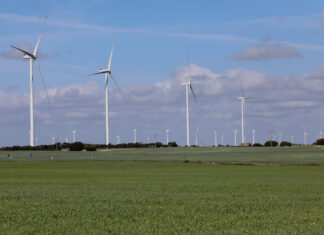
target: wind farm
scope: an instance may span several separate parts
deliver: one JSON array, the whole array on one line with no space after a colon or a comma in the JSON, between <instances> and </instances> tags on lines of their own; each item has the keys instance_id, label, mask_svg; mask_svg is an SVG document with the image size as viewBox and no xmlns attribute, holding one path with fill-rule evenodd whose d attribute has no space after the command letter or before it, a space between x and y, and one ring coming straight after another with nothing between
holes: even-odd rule
<instances>
[{"instance_id":1,"label":"wind farm","mask_svg":"<svg viewBox=\"0 0 324 235\"><path fill-rule=\"evenodd\" d=\"M324 140L322 131L324 78L323 45L320 39L324 24L324 4L313 0L291 4L277 1L261 3L253 1L232 3L209 1L197 3L193 1L160 2L138 1L95 2L81 1L43 3L37 0L32 3L3 2L0 12L0 69L2 79L0 85L0 227L0 234L321 234L323 230Z\"/></svg>"}]
</instances>

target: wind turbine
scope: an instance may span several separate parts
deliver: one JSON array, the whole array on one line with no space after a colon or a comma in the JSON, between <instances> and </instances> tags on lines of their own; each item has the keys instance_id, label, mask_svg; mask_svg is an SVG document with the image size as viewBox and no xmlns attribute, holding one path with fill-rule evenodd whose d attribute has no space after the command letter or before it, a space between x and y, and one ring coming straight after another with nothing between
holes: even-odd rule
<instances>
[{"instance_id":1,"label":"wind turbine","mask_svg":"<svg viewBox=\"0 0 324 235\"><path fill-rule=\"evenodd\" d=\"M187 145L187 147L190 147L190 141L189 124L189 89L190 89L193 95L196 102L197 102L196 97L191 84L190 75L190 65L188 49L187 50L187 82L182 83L181 85L185 86L186 90L186 131L187 137L186 135L187 141L186 139Z\"/></svg>"},{"instance_id":2,"label":"wind turbine","mask_svg":"<svg viewBox=\"0 0 324 235\"><path fill-rule=\"evenodd\" d=\"M252 129L252 143L254 146L255 142L255 129Z\"/></svg>"},{"instance_id":3,"label":"wind turbine","mask_svg":"<svg viewBox=\"0 0 324 235\"><path fill-rule=\"evenodd\" d=\"M111 72L111 65L115 42L116 33L114 31L114 37L112 45L112 48L110 53L110 57L109 57L107 69L100 69L99 72L87 75L90 76L100 74L105 74L105 112L106 132L106 141L105 139L106 145L109 145L110 142L109 137L109 113L108 109L109 105L109 99L108 90L109 92L108 85L108 80L109 76L110 76L119 91L123 97L124 97L122 92L116 80Z\"/></svg>"},{"instance_id":4,"label":"wind turbine","mask_svg":"<svg viewBox=\"0 0 324 235\"><path fill-rule=\"evenodd\" d=\"M137 129L133 129L133 142L134 144L138 141L136 140L137 138Z\"/></svg>"},{"instance_id":5,"label":"wind turbine","mask_svg":"<svg viewBox=\"0 0 324 235\"><path fill-rule=\"evenodd\" d=\"M73 136L73 143L77 142L76 141L76 133L77 131L76 130L72 130Z\"/></svg>"},{"instance_id":6,"label":"wind turbine","mask_svg":"<svg viewBox=\"0 0 324 235\"><path fill-rule=\"evenodd\" d=\"M39 46L44 30L47 19L46 15L41 32L36 45L33 51L34 52L27 52L27 51L17 47L11 45L11 47L23 53L23 58L25 59L29 59L30 65L30 146L34 146L34 95L33 76L33 62L35 62L35 64L39 73L42 83L44 87L47 98L50 106L51 106L50 100L47 91L44 79L39 66L37 59L38 50Z\"/></svg>"},{"instance_id":7,"label":"wind turbine","mask_svg":"<svg viewBox=\"0 0 324 235\"><path fill-rule=\"evenodd\" d=\"M166 145L168 145L169 141L169 131L170 131L168 128L166 131L165 129L166 135Z\"/></svg>"},{"instance_id":8,"label":"wind turbine","mask_svg":"<svg viewBox=\"0 0 324 235\"><path fill-rule=\"evenodd\" d=\"M252 98L250 97L246 97L244 91L243 84L242 86L242 82L240 79L240 84L242 92L242 96L238 97L238 98L241 102L241 131L242 139L242 143L245 143L244 126L244 119L245 103L246 99Z\"/></svg>"},{"instance_id":9,"label":"wind turbine","mask_svg":"<svg viewBox=\"0 0 324 235\"><path fill-rule=\"evenodd\" d=\"M198 146L198 135L199 129L197 126L195 133L195 145Z\"/></svg>"},{"instance_id":10,"label":"wind turbine","mask_svg":"<svg viewBox=\"0 0 324 235\"><path fill-rule=\"evenodd\" d=\"M217 143L217 131L215 128L214 133L214 144L216 148L218 144Z\"/></svg>"},{"instance_id":11,"label":"wind turbine","mask_svg":"<svg viewBox=\"0 0 324 235\"><path fill-rule=\"evenodd\" d=\"M234 131L234 146L237 146L237 134L238 130L236 128Z\"/></svg>"},{"instance_id":12,"label":"wind turbine","mask_svg":"<svg viewBox=\"0 0 324 235\"><path fill-rule=\"evenodd\" d=\"M304 130L304 145L307 145L307 138L308 132L307 134L306 130Z\"/></svg>"}]
</instances>

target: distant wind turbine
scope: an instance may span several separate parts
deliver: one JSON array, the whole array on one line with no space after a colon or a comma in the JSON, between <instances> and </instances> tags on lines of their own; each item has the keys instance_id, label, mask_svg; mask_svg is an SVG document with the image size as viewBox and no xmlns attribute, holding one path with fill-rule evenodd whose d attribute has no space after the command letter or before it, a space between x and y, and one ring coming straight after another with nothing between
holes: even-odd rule
<instances>
[{"instance_id":1,"label":"distant wind turbine","mask_svg":"<svg viewBox=\"0 0 324 235\"><path fill-rule=\"evenodd\" d=\"M242 96L238 97L238 98L241 102L241 131L242 139L242 143L245 143L245 139L244 126L244 119L245 103L246 99L252 98L250 97L246 97L244 91L243 84L242 86L242 82L240 79L241 92L242 90Z\"/></svg>"},{"instance_id":2,"label":"distant wind turbine","mask_svg":"<svg viewBox=\"0 0 324 235\"><path fill-rule=\"evenodd\" d=\"M214 133L214 144L216 148L218 144L217 141L217 131L215 128Z\"/></svg>"},{"instance_id":3,"label":"distant wind turbine","mask_svg":"<svg viewBox=\"0 0 324 235\"><path fill-rule=\"evenodd\" d=\"M281 130L278 134L278 135L279 140L278 138L279 145L282 141L282 134Z\"/></svg>"},{"instance_id":4,"label":"distant wind turbine","mask_svg":"<svg viewBox=\"0 0 324 235\"><path fill-rule=\"evenodd\" d=\"M27 52L27 51L17 47L13 46L10 46L13 48L23 53L23 58L25 59L29 59L30 65L30 146L34 146L34 95L33 74L33 62L35 62L35 64L38 70L45 92L50 106L51 106L50 100L47 91L44 79L39 66L37 59L38 50L39 46L44 30L47 19L47 15L46 17L43 24L42 30L40 34L39 38L33 52Z\"/></svg>"},{"instance_id":5,"label":"distant wind turbine","mask_svg":"<svg viewBox=\"0 0 324 235\"><path fill-rule=\"evenodd\" d=\"M134 129L133 132L133 142L136 143L137 142L136 138L137 140L137 129Z\"/></svg>"},{"instance_id":6,"label":"distant wind turbine","mask_svg":"<svg viewBox=\"0 0 324 235\"><path fill-rule=\"evenodd\" d=\"M115 42L115 37L116 33L114 31L114 37L111 51L110 53L110 57L109 57L107 69L100 69L99 72L87 75L90 76L100 74L105 74L105 113L106 133L106 139L105 141L106 145L109 145L110 141L109 136L109 113L108 109L109 105L109 101L108 90L109 92L108 85L108 77L110 76L113 81L115 84L118 90L123 97L124 99L124 96L115 78L111 72L111 65L114 48Z\"/></svg>"},{"instance_id":7,"label":"distant wind turbine","mask_svg":"<svg viewBox=\"0 0 324 235\"><path fill-rule=\"evenodd\" d=\"M169 141L169 131L170 131L168 128L166 131L165 129L166 135L166 145L168 145Z\"/></svg>"},{"instance_id":8,"label":"distant wind turbine","mask_svg":"<svg viewBox=\"0 0 324 235\"><path fill-rule=\"evenodd\" d=\"M190 141L189 124L189 89L190 89L193 95L196 102L197 102L196 97L191 84L190 75L190 65L188 49L187 47L187 71L188 69L187 76L187 82L182 83L182 85L184 85L186 89L186 136L187 134L186 139L187 147L190 147Z\"/></svg>"},{"instance_id":9,"label":"distant wind turbine","mask_svg":"<svg viewBox=\"0 0 324 235\"><path fill-rule=\"evenodd\" d=\"M255 143L255 129L252 129L252 145L256 144Z\"/></svg>"},{"instance_id":10,"label":"distant wind turbine","mask_svg":"<svg viewBox=\"0 0 324 235\"><path fill-rule=\"evenodd\" d=\"M308 132L307 134L306 130L304 130L304 145L307 145L307 138Z\"/></svg>"},{"instance_id":11,"label":"distant wind turbine","mask_svg":"<svg viewBox=\"0 0 324 235\"><path fill-rule=\"evenodd\" d=\"M77 131L76 130L72 130L73 136L73 143L77 142L76 141L76 133Z\"/></svg>"},{"instance_id":12,"label":"distant wind turbine","mask_svg":"<svg viewBox=\"0 0 324 235\"><path fill-rule=\"evenodd\" d=\"M234 146L237 146L237 134L238 130L236 128L234 131Z\"/></svg>"}]
</instances>

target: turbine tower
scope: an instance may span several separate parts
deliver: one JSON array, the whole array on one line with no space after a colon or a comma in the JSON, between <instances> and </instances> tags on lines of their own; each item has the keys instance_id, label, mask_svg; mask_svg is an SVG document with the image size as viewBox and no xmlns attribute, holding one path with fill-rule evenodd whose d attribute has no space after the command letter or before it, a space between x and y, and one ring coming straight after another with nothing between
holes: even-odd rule
<instances>
[{"instance_id":1,"label":"turbine tower","mask_svg":"<svg viewBox=\"0 0 324 235\"><path fill-rule=\"evenodd\" d=\"M255 129L252 129L252 143L254 146L255 142Z\"/></svg>"},{"instance_id":2,"label":"turbine tower","mask_svg":"<svg viewBox=\"0 0 324 235\"><path fill-rule=\"evenodd\" d=\"M234 131L234 146L237 146L237 134L238 130L236 128Z\"/></svg>"},{"instance_id":3,"label":"turbine tower","mask_svg":"<svg viewBox=\"0 0 324 235\"><path fill-rule=\"evenodd\" d=\"M73 143L77 142L76 141L76 133L77 131L76 130L72 130L73 136Z\"/></svg>"},{"instance_id":4,"label":"turbine tower","mask_svg":"<svg viewBox=\"0 0 324 235\"><path fill-rule=\"evenodd\" d=\"M166 145L168 145L169 141L169 129L167 129L166 131L165 129L166 135Z\"/></svg>"},{"instance_id":5,"label":"turbine tower","mask_svg":"<svg viewBox=\"0 0 324 235\"><path fill-rule=\"evenodd\" d=\"M307 134L306 130L304 130L304 145L307 145L307 138L308 132Z\"/></svg>"},{"instance_id":6,"label":"turbine tower","mask_svg":"<svg viewBox=\"0 0 324 235\"><path fill-rule=\"evenodd\" d=\"M282 134L281 130L278 134L278 135L279 140L278 138L279 145L282 141Z\"/></svg>"},{"instance_id":7,"label":"turbine tower","mask_svg":"<svg viewBox=\"0 0 324 235\"><path fill-rule=\"evenodd\" d=\"M294 136L291 136L291 141L293 147L294 141Z\"/></svg>"},{"instance_id":8,"label":"turbine tower","mask_svg":"<svg viewBox=\"0 0 324 235\"><path fill-rule=\"evenodd\" d=\"M198 134L199 130L197 126L195 133L195 145L198 146Z\"/></svg>"},{"instance_id":9,"label":"turbine tower","mask_svg":"<svg viewBox=\"0 0 324 235\"><path fill-rule=\"evenodd\" d=\"M137 133L137 129L134 129L133 132L133 142L136 143L137 139L136 141Z\"/></svg>"},{"instance_id":10,"label":"turbine tower","mask_svg":"<svg viewBox=\"0 0 324 235\"><path fill-rule=\"evenodd\" d=\"M39 73L48 101L50 105L51 106L44 79L42 74L37 60L38 52L39 45L42 37L47 19L46 15L41 32L36 45L33 51L34 52L27 52L27 51L17 47L11 45L11 47L23 53L23 58L25 59L29 59L30 67L30 146L35 146L34 143L34 99L33 70L33 62L35 62L35 64Z\"/></svg>"},{"instance_id":11,"label":"turbine tower","mask_svg":"<svg viewBox=\"0 0 324 235\"><path fill-rule=\"evenodd\" d=\"M242 82L240 79L240 83L242 94L243 95L237 98L241 101L241 129L242 143L245 143L245 139L244 126L244 119L245 103L246 99L252 98L250 97L246 97L244 91L243 84L242 86Z\"/></svg>"},{"instance_id":12,"label":"turbine tower","mask_svg":"<svg viewBox=\"0 0 324 235\"><path fill-rule=\"evenodd\" d=\"M217 141L217 131L215 128L214 133L214 144L216 148L218 144Z\"/></svg>"},{"instance_id":13,"label":"turbine tower","mask_svg":"<svg viewBox=\"0 0 324 235\"><path fill-rule=\"evenodd\" d=\"M196 97L191 84L190 77L190 65L188 49L187 47L187 82L182 83L181 85L185 86L186 92L186 139L187 147L190 147L190 141L189 124L189 89L190 89L193 95L196 102Z\"/></svg>"},{"instance_id":14,"label":"turbine tower","mask_svg":"<svg viewBox=\"0 0 324 235\"><path fill-rule=\"evenodd\" d=\"M90 76L100 74L105 74L105 120L106 128L105 132L106 136L105 144L108 145L109 145L110 141L109 136L109 109L108 111L109 105L109 96L108 91L109 93L108 85L108 81L109 75L111 79L112 79L116 86L118 90L123 97L124 99L124 96L115 78L111 72L111 65L114 48L115 42L115 37L116 33L114 31L114 37L112 45L112 48L110 53L110 57L109 57L107 69L100 69L99 72L87 75Z\"/></svg>"}]
</instances>

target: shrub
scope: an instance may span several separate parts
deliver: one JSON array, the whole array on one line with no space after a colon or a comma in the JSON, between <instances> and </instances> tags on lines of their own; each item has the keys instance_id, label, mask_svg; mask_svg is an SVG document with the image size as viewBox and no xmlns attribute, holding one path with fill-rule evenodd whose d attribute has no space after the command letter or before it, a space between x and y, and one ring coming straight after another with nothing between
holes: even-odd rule
<instances>
[{"instance_id":1,"label":"shrub","mask_svg":"<svg viewBox=\"0 0 324 235\"><path fill-rule=\"evenodd\" d=\"M177 143L175 142L169 142L168 145L168 147L178 147Z\"/></svg>"},{"instance_id":2,"label":"shrub","mask_svg":"<svg viewBox=\"0 0 324 235\"><path fill-rule=\"evenodd\" d=\"M255 143L254 142L253 147L263 147L263 145L259 143Z\"/></svg>"},{"instance_id":3,"label":"shrub","mask_svg":"<svg viewBox=\"0 0 324 235\"><path fill-rule=\"evenodd\" d=\"M280 144L280 146L292 146L292 143L287 141L282 141Z\"/></svg>"},{"instance_id":4,"label":"shrub","mask_svg":"<svg viewBox=\"0 0 324 235\"><path fill-rule=\"evenodd\" d=\"M159 148L163 146L164 145L160 142L156 142L155 145L158 149Z\"/></svg>"},{"instance_id":5,"label":"shrub","mask_svg":"<svg viewBox=\"0 0 324 235\"><path fill-rule=\"evenodd\" d=\"M96 151L96 145L90 144L85 144L84 147L87 151Z\"/></svg>"},{"instance_id":6,"label":"shrub","mask_svg":"<svg viewBox=\"0 0 324 235\"><path fill-rule=\"evenodd\" d=\"M70 146L70 151L80 151L84 149L84 144L81 142L74 142L76 143L71 143Z\"/></svg>"},{"instance_id":7,"label":"shrub","mask_svg":"<svg viewBox=\"0 0 324 235\"><path fill-rule=\"evenodd\" d=\"M273 147L278 145L278 142L273 140L268 140L270 141L266 141L264 145L264 146L269 147Z\"/></svg>"},{"instance_id":8,"label":"shrub","mask_svg":"<svg viewBox=\"0 0 324 235\"><path fill-rule=\"evenodd\" d=\"M316 141L316 145L324 145L324 139L322 138L323 139L319 139Z\"/></svg>"}]
</instances>

